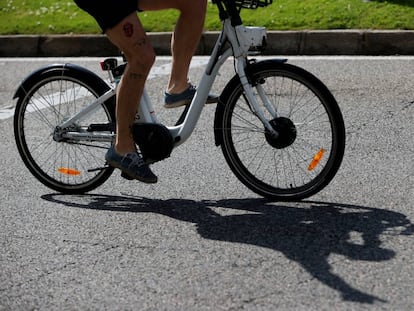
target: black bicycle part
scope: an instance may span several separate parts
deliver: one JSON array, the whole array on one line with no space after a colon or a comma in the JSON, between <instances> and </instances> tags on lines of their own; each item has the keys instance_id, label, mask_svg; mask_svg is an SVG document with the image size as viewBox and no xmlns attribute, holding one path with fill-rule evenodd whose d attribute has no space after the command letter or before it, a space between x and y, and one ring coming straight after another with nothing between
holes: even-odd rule
<instances>
[{"instance_id":1,"label":"black bicycle part","mask_svg":"<svg viewBox=\"0 0 414 311\"><path fill-rule=\"evenodd\" d=\"M284 117L277 117L269 122L278 135L274 136L269 130L265 128L265 136L268 143L273 147L279 149L285 148L293 144L297 136L297 131L295 126L291 119Z\"/></svg>"},{"instance_id":2,"label":"black bicycle part","mask_svg":"<svg viewBox=\"0 0 414 311\"><path fill-rule=\"evenodd\" d=\"M242 25L242 21L240 16L240 12L242 8L249 9L256 9L260 7L264 7L272 4L272 0L213 0L212 2L218 7L220 20L224 21L225 19L230 18L232 26Z\"/></svg>"},{"instance_id":3,"label":"black bicycle part","mask_svg":"<svg viewBox=\"0 0 414 311\"><path fill-rule=\"evenodd\" d=\"M152 163L160 161L170 156L174 146L173 142L173 138L168 128L161 124L149 123L134 123L132 131L133 133L133 138L135 142L139 147L142 154L144 160L148 163Z\"/></svg>"}]
</instances>

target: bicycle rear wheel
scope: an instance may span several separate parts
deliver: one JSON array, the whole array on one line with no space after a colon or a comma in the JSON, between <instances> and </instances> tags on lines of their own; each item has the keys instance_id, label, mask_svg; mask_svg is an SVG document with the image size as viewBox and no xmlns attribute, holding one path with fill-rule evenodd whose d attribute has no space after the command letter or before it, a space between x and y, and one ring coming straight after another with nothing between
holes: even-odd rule
<instances>
[{"instance_id":1,"label":"bicycle rear wheel","mask_svg":"<svg viewBox=\"0 0 414 311\"><path fill-rule=\"evenodd\" d=\"M345 132L343 119L337 103L331 93L317 78L306 71L295 66L273 61L265 61L252 65L248 70L251 82L262 88L267 98L277 113L276 119L268 113L267 117L273 128L279 132L279 137L273 137L252 110L244 95L242 86L238 80L221 95L225 100L221 127L222 139L221 147L228 164L237 177L249 188L260 195L275 200L298 200L311 196L324 188L333 178L340 166L345 148ZM261 104L257 91L255 95ZM266 107L261 108L267 112Z\"/></svg>"},{"instance_id":2,"label":"bicycle rear wheel","mask_svg":"<svg viewBox=\"0 0 414 311\"><path fill-rule=\"evenodd\" d=\"M77 71L65 70L52 70L39 76L25 93L17 102L14 120L14 130L17 147L23 161L31 173L41 182L48 187L57 191L68 194L83 193L94 189L106 181L114 169L105 166L105 152L110 146L111 142L83 141L85 142L55 141L53 135L57 126L89 104L110 89L105 83L98 83L89 76ZM89 119L81 121L74 127L73 131L85 130L91 124L107 124L115 121L114 109L110 102L105 102Z\"/></svg>"}]
</instances>

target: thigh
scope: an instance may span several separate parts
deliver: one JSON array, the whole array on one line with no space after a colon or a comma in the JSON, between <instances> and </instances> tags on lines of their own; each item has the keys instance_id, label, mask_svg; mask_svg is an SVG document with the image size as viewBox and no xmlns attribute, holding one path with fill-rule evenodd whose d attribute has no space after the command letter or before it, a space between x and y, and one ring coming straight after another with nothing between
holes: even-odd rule
<instances>
[{"instance_id":1,"label":"thigh","mask_svg":"<svg viewBox=\"0 0 414 311\"><path fill-rule=\"evenodd\" d=\"M207 0L190 0L192 1L184 0L138 0L138 5L139 9L145 11L149 11L167 9L177 9L181 11L188 10L205 11L206 6L207 4Z\"/></svg>"},{"instance_id":2,"label":"thigh","mask_svg":"<svg viewBox=\"0 0 414 311\"><path fill-rule=\"evenodd\" d=\"M106 34L112 42L120 48L124 53L129 61L133 56L138 55L143 61L147 57L152 58L153 50L145 31L141 23L138 18L136 13L132 13L112 28L106 30Z\"/></svg>"},{"instance_id":3,"label":"thigh","mask_svg":"<svg viewBox=\"0 0 414 311\"><path fill-rule=\"evenodd\" d=\"M101 28L104 33L109 29L115 26L125 18L131 14L137 11L137 0L74 0L79 7L93 16Z\"/></svg>"}]
</instances>

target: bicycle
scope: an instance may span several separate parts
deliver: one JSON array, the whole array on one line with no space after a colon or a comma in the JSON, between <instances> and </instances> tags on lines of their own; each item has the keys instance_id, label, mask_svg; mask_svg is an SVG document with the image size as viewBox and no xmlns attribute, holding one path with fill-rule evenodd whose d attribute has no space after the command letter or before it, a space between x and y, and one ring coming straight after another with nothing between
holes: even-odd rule
<instances>
[{"instance_id":1,"label":"bicycle","mask_svg":"<svg viewBox=\"0 0 414 311\"><path fill-rule=\"evenodd\" d=\"M273 0L212 0L217 7L223 27L214 47L192 102L187 106L174 126L167 126L159 123L146 90L142 98L133 131L133 136L146 162L153 163L169 157L174 149L185 142L193 131L203 109L207 97L221 66L232 56L234 60L235 74L222 91L215 111L214 130L215 144L220 147L229 166L237 178L252 191L264 197L274 200L299 200L315 194L324 188L333 178L339 169L345 150L345 126L340 109L334 97L328 89L318 78L301 68L287 63L287 59L270 59L258 61L251 57L260 54L266 44L266 29L262 27L252 27L244 26L240 16L241 9L254 9L270 5ZM18 98L14 119L14 130L17 147L23 161L29 170L38 180L51 189L68 194L76 194L88 192L102 185L110 176L114 169L105 163L104 154L113 142L115 135L115 101L117 82L121 77L126 64L118 65L116 58L108 58L101 63L102 69L109 73L110 83L85 68L72 64L56 64L43 67L29 75L21 84L13 97Z\"/></svg>"}]
</instances>

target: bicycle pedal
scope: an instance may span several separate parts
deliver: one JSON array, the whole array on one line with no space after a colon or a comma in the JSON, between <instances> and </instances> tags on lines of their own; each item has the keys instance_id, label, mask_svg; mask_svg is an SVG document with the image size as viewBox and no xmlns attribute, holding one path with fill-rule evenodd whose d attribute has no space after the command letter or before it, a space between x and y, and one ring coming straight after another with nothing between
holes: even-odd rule
<instances>
[{"instance_id":1,"label":"bicycle pedal","mask_svg":"<svg viewBox=\"0 0 414 311\"><path fill-rule=\"evenodd\" d=\"M125 179L129 180L133 180L133 178L129 176L129 175L124 172L121 173L121 177L123 177Z\"/></svg>"}]
</instances>

